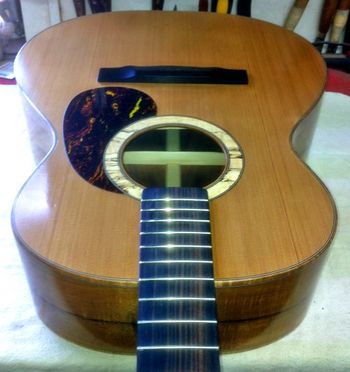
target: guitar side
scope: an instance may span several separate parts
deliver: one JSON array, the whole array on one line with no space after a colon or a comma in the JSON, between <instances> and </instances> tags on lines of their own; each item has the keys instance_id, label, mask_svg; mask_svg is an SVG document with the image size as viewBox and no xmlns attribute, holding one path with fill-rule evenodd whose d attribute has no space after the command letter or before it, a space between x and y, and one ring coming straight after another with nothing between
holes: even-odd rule
<instances>
[{"instance_id":1,"label":"guitar side","mask_svg":"<svg viewBox=\"0 0 350 372\"><path fill-rule=\"evenodd\" d=\"M24 92L55 129L57 145L21 190L13 209L13 226L39 316L50 328L65 337L91 347L113 351L132 351L134 347L137 293L138 202L122 194L116 194L94 187L79 176L69 163L63 141L61 125L68 102L78 93L95 86L98 68L104 66L139 64L215 65L224 63L227 68L247 68L250 75L250 86L181 86L138 84L136 88L149 94L156 103L160 114L173 113L205 118L233 134L241 142L246 158L246 167L241 180L235 188L211 203L212 226L220 340L223 351L239 350L258 346L273 341L294 329L304 317L335 230L336 216L334 204L327 190L295 154L292 147L297 148L323 90L325 78L325 68L319 56L305 41L289 32L261 22L223 15L169 14L137 13L105 14L67 22L43 32L26 45L16 61L17 80ZM81 49L82 38L75 32L77 28L90 37L85 49ZM61 67L64 59L68 54L72 57L69 66ZM138 26L132 35L127 32L130 22ZM156 46L151 53L147 53L149 41ZM210 33L210 29L219 30L215 36ZM105 38L96 31L103 29ZM54 50L62 50L59 58ZM201 38L188 36L202 34Z\"/></svg>"}]
</instances>

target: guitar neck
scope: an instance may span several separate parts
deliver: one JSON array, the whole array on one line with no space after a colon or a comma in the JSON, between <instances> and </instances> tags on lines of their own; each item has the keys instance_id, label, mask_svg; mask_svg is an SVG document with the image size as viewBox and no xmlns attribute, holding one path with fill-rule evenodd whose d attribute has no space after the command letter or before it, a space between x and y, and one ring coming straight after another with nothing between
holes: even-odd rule
<instances>
[{"instance_id":1,"label":"guitar neck","mask_svg":"<svg viewBox=\"0 0 350 372\"><path fill-rule=\"evenodd\" d=\"M220 371L217 329L215 293L213 272L208 197L206 190L199 188L148 188L143 191L141 206L140 259L137 348L137 371L164 371Z\"/></svg>"}]
</instances>

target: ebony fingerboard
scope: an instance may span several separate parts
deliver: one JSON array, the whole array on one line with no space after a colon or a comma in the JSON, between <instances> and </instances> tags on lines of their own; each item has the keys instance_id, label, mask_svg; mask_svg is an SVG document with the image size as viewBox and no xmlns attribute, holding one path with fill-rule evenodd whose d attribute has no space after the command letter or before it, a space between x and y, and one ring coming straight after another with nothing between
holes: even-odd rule
<instances>
[{"instance_id":1,"label":"ebony fingerboard","mask_svg":"<svg viewBox=\"0 0 350 372\"><path fill-rule=\"evenodd\" d=\"M149 188L144 190L141 203L140 260L137 346L137 371L204 371L220 371L217 329L215 294L212 259L208 198L206 190L198 188Z\"/></svg>"}]
</instances>

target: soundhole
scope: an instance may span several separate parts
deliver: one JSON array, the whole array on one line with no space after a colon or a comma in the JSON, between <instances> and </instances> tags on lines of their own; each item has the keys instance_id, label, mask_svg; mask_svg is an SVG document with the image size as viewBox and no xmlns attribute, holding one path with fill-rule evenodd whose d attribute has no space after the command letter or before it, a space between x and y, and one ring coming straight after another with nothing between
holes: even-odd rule
<instances>
[{"instance_id":1,"label":"soundhole","mask_svg":"<svg viewBox=\"0 0 350 372\"><path fill-rule=\"evenodd\" d=\"M179 127L170 126L172 127L161 127L150 130L137 135L128 142L124 148L122 158L122 166L126 174L132 179L143 187L206 187L217 180L224 171L226 164L226 156L220 144L207 134L191 128Z\"/></svg>"},{"instance_id":2,"label":"soundhole","mask_svg":"<svg viewBox=\"0 0 350 372\"><path fill-rule=\"evenodd\" d=\"M229 133L213 124L200 119L183 116L155 116L149 118L136 121L117 132L107 145L104 153L103 162L106 175L119 190L133 197L140 199L143 189L147 187L199 187L207 189L209 199L215 198L226 192L238 182L243 169L243 154L238 143Z\"/></svg>"}]
</instances>

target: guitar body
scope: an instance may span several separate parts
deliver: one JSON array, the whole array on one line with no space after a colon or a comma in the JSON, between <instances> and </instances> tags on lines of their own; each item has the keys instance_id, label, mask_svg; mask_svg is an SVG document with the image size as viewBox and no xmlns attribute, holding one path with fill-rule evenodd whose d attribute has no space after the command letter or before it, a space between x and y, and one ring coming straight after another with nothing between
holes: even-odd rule
<instances>
[{"instance_id":1,"label":"guitar body","mask_svg":"<svg viewBox=\"0 0 350 372\"><path fill-rule=\"evenodd\" d=\"M55 146L22 188L14 204L12 222L38 314L51 329L68 339L96 349L127 353L135 349L137 308L139 219L140 202L120 192L112 192L103 182L96 185L96 170L82 174L80 165L74 162L75 141L71 135L70 118L76 113L70 101L80 105L87 96L106 94L108 99L124 92L125 87L133 89L144 98L145 105L126 121L154 115L184 115L206 120L225 130L239 142L244 155L244 168L239 181L233 188L210 202L211 223L219 337L221 351L235 351L256 347L276 340L294 329L303 319L335 231L336 211L330 194L318 178L301 160L302 152L306 150L318 102L322 96L326 75L325 65L315 49L297 35L273 25L242 17L206 13L127 12L100 14L68 21L44 31L25 45L15 63L17 82L28 104L28 124L34 126L41 120L53 128ZM249 85L141 84L118 84L98 85L96 78L100 67L131 65L145 65L216 66L248 70ZM127 109L130 114L136 106L131 102Z\"/></svg>"}]
</instances>

